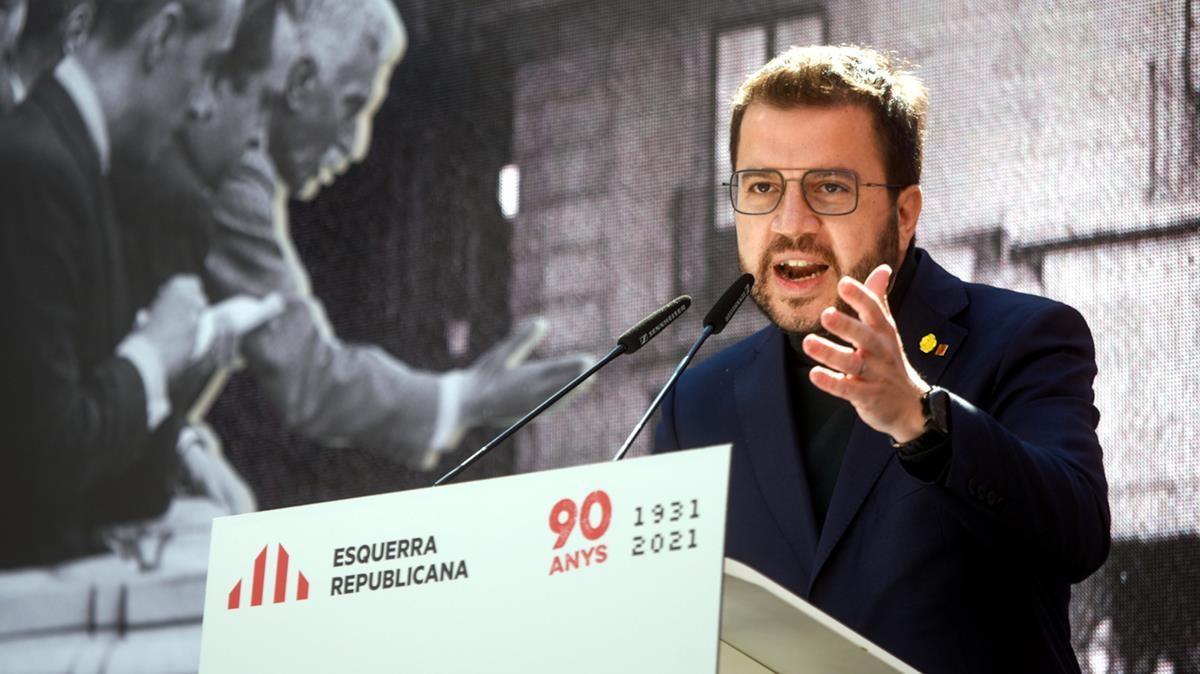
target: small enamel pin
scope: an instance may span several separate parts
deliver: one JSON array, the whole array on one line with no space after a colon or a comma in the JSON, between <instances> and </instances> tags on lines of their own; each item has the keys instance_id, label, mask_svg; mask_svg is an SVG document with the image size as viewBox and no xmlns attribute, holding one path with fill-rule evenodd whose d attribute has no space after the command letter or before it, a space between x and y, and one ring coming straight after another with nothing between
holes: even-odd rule
<instances>
[{"instance_id":1,"label":"small enamel pin","mask_svg":"<svg viewBox=\"0 0 1200 674\"><path fill-rule=\"evenodd\" d=\"M944 343L939 344L936 336L932 333L928 333L923 337L919 343L919 347L922 353L928 354L931 353L939 357L945 356L950 346Z\"/></svg>"},{"instance_id":2,"label":"small enamel pin","mask_svg":"<svg viewBox=\"0 0 1200 674\"><path fill-rule=\"evenodd\" d=\"M919 347L922 353L926 353L927 354L933 351L938 345L935 334L929 333L923 337L919 343Z\"/></svg>"}]
</instances>

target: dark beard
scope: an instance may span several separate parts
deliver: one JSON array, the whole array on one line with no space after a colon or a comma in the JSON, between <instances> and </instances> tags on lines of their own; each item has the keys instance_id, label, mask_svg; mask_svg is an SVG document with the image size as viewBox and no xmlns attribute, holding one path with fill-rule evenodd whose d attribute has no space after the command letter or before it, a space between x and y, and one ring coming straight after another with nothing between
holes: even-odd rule
<instances>
[{"instance_id":1,"label":"dark beard","mask_svg":"<svg viewBox=\"0 0 1200 674\"><path fill-rule=\"evenodd\" d=\"M881 264L888 263L893 269L893 279L901 261L899 247L898 213L893 208L887 225L876 241L875 247L847 272L843 270L832 250L816 242L816 237L808 233L794 240L779 236L772 240L759 262L755 275L759 282L752 287L751 295L762 312L772 323L790 335L802 336L808 334L817 334L838 342L843 341L828 333L820 324L819 318L813 321L790 319L777 315L771 306L767 288L768 284L762 281L772 273L770 261L777 253L794 252L816 256L829 266L827 273L833 273L835 280L847 275L863 283L870 273ZM810 298L790 298L784 301L789 309L796 310L817 300ZM858 314L839 295L834 305L838 310L856 318ZM750 271L745 263L739 256L739 264L744 272Z\"/></svg>"}]
</instances>

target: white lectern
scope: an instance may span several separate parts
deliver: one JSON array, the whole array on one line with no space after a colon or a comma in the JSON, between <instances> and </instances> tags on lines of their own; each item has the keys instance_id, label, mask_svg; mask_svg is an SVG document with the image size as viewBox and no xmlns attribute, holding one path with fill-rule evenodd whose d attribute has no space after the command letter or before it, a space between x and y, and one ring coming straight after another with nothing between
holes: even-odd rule
<instances>
[{"instance_id":1,"label":"white lectern","mask_svg":"<svg viewBox=\"0 0 1200 674\"><path fill-rule=\"evenodd\" d=\"M730 452L727 446L221 518L214 522L206 590L200 666L201 672L327 672L512 673L715 672L730 674L769 672L912 672L905 665L747 567L722 559Z\"/></svg>"},{"instance_id":2,"label":"white lectern","mask_svg":"<svg viewBox=\"0 0 1200 674\"><path fill-rule=\"evenodd\" d=\"M719 674L795 674L810 673L833 674L892 674L896 672L915 673L914 669L751 568L728 558L725 563L721 621Z\"/></svg>"}]
</instances>

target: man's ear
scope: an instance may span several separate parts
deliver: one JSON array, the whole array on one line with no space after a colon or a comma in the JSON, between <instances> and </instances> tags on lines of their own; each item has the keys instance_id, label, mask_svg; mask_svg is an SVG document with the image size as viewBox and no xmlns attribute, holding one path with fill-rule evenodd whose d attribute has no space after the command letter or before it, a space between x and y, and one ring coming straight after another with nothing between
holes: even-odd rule
<instances>
[{"instance_id":1,"label":"man's ear","mask_svg":"<svg viewBox=\"0 0 1200 674\"><path fill-rule=\"evenodd\" d=\"M287 74L283 95L286 108L289 112L296 113L307 105L311 93L317 84L317 67L315 62L310 56L301 56L291 67Z\"/></svg>"},{"instance_id":2,"label":"man's ear","mask_svg":"<svg viewBox=\"0 0 1200 674\"><path fill-rule=\"evenodd\" d=\"M154 15L143 30L142 66L148 72L153 70L178 48L183 39L184 10L178 2L169 2Z\"/></svg>"},{"instance_id":3,"label":"man's ear","mask_svg":"<svg viewBox=\"0 0 1200 674\"><path fill-rule=\"evenodd\" d=\"M95 8L92 2L83 2L72 9L63 21L63 52L67 55L75 53L78 49L88 38L91 32L95 13Z\"/></svg>"},{"instance_id":4,"label":"man's ear","mask_svg":"<svg viewBox=\"0 0 1200 674\"><path fill-rule=\"evenodd\" d=\"M901 190L896 203L898 219L899 239L903 251L910 243L914 234L922 207L923 195L920 185L909 185Z\"/></svg>"}]
</instances>

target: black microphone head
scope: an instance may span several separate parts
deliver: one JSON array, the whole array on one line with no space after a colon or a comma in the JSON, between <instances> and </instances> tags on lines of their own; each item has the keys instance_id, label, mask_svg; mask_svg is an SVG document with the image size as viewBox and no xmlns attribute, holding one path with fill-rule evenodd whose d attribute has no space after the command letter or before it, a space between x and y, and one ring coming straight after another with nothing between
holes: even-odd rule
<instances>
[{"instance_id":1,"label":"black microphone head","mask_svg":"<svg viewBox=\"0 0 1200 674\"><path fill-rule=\"evenodd\" d=\"M686 311L693 301L689 295L681 295L656 311L628 330L618 338L618 344L625 347L624 353L628 354L633 353L642 347Z\"/></svg>"},{"instance_id":2,"label":"black microphone head","mask_svg":"<svg viewBox=\"0 0 1200 674\"><path fill-rule=\"evenodd\" d=\"M750 291L755 281L753 275L749 273L744 273L726 290L706 315L703 322L704 327L712 326L712 334L720 334L745 300L749 297Z\"/></svg>"}]
</instances>

